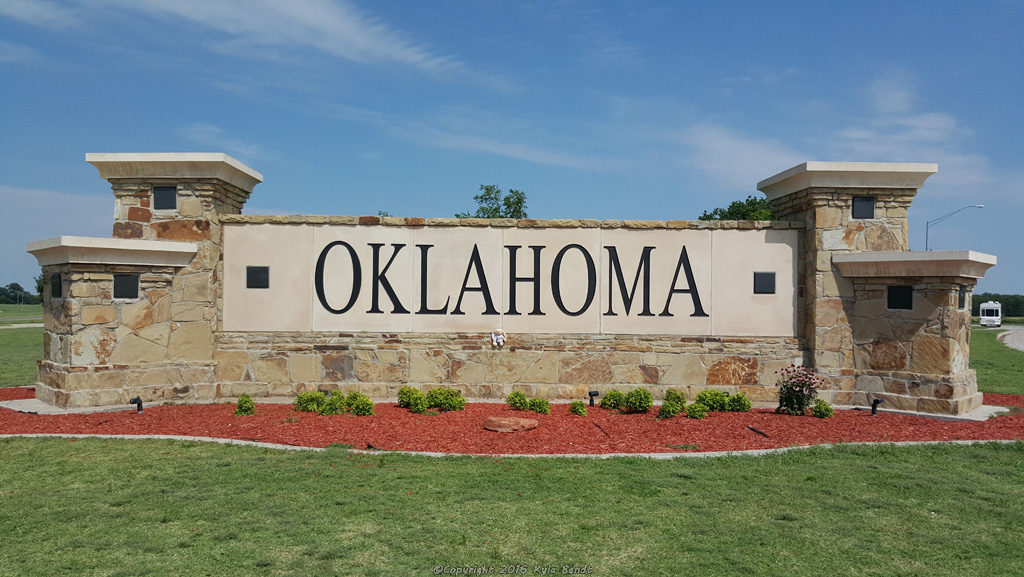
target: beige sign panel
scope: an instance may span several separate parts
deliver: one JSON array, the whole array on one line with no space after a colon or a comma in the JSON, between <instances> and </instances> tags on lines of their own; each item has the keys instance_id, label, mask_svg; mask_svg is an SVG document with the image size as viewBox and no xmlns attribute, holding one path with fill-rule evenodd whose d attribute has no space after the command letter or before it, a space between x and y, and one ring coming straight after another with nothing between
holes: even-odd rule
<instances>
[{"instance_id":1,"label":"beige sign panel","mask_svg":"<svg viewBox=\"0 0 1024 577\"><path fill-rule=\"evenodd\" d=\"M412 332L488 332L500 328L510 333L713 335L788 336L795 335L796 231L714 230L536 229L507 228L292 225L225 226L224 331ZM268 267L268 284L247 286L247 267ZM754 273L760 273L762 282L755 294Z\"/></svg>"}]
</instances>

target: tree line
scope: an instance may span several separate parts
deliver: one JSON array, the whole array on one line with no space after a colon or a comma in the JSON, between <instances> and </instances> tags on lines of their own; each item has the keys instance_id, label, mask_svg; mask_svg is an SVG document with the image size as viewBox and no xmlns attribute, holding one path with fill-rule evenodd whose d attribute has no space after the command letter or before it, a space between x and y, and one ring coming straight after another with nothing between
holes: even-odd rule
<instances>
[{"instance_id":1,"label":"tree line","mask_svg":"<svg viewBox=\"0 0 1024 577\"><path fill-rule=\"evenodd\" d=\"M4 286L0 286L0 304L38 304L42 302L41 289L37 295L26 291L19 283L15 282Z\"/></svg>"}]
</instances>

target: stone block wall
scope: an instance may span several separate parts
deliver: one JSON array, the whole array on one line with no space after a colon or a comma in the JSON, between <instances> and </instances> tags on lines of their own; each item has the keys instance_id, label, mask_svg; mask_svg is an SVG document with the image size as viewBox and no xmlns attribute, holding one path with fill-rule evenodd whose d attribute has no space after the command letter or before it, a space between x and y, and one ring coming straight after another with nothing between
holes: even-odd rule
<instances>
[{"instance_id":1,"label":"stone block wall","mask_svg":"<svg viewBox=\"0 0 1024 577\"><path fill-rule=\"evenodd\" d=\"M968 294L963 307L958 306L963 278L918 277L879 278L853 280L856 302L850 319L853 331L853 352L856 371L856 390L851 401L857 404L869 404L876 398L883 399L887 408L934 413L961 414L982 406L982 395L978 392L975 374L969 367L970 298ZM914 303L912 310L892 310L887 308L886 286L909 284L914 286Z\"/></svg>"},{"instance_id":2,"label":"stone block wall","mask_svg":"<svg viewBox=\"0 0 1024 577\"><path fill-rule=\"evenodd\" d=\"M609 391L646 387L659 400L670 387L685 393L692 399L703 389L712 388L734 393L743 392L755 401L775 401L776 372L793 364L804 364L804 353L797 338L748 338L570 335L516 335L501 348L491 348L490 334L442 333L391 334L383 333L340 333L222 332L217 335L216 363L219 394L232 398L244 393L256 396L289 396L320 389L359 390L375 398L395 398L400 387L409 385L425 390L438 386L456 387L468 397L502 399L513 391L554 399L585 399L588 390Z\"/></svg>"},{"instance_id":3,"label":"stone block wall","mask_svg":"<svg viewBox=\"0 0 1024 577\"><path fill-rule=\"evenodd\" d=\"M62 281L62 297L56 299L47 293L44 300L44 358L40 362L36 397L61 407L126 404L131 397L140 396L144 401L204 399L214 397L214 364L212 360L214 310L209 292L189 282L186 268L90 264L63 264L43 267L44 279L59 273ZM139 298L131 300L113 299L113 274L139 274Z\"/></svg>"},{"instance_id":4,"label":"stone block wall","mask_svg":"<svg viewBox=\"0 0 1024 577\"><path fill-rule=\"evenodd\" d=\"M893 189L813 187L772 200L776 218L787 219L803 229L799 277L802 282L800 287L803 334L806 338L812 365L826 382L826 390L831 392L831 400L838 403L853 403L855 368L853 354L853 338L850 320L855 300L853 286L832 263L832 256L837 253L873 251L904 251L908 249L907 213L917 189ZM872 219L852 219L852 203L855 196L875 197L875 213Z\"/></svg>"}]
</instances>

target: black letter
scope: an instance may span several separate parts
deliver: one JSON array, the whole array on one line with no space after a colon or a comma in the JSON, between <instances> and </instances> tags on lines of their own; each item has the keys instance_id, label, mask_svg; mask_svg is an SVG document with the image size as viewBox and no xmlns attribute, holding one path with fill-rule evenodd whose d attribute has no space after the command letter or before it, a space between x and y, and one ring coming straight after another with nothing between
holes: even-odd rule
<instances>
[{"instance_id":1,"label":"black letter","mask_svg":"<svg viewBox=\"0 0 1024 577\"><path fill-rule=\"evenodd\" d=\"M485 311L481 314L488 315L499 315L498 311L494 308L477 245L475 243L471 255L458 300L455 308L451 314L454 315L462 315L466 314L461 310L461 303L465 292L472 291L481 292L485 302ZM480 287L468 287L467 285L470 274L475 268L480 283Z\"/></svg>"},{"instance_id":2,"label":"black letter","mask_svg":"<svg viewBox=\"0 0 1024 577\"><path fill-rule=\"evenodd\" d=\"M690 293L694 308L694 312L689 316L694 317L705 317L709 316L703 310L698 292L691 269L685 245L683 245L681 252L674 274L665 306L663 312L658 316L674 316L669 311L672 297L676 293ZM688 288L684 290L675 288L681 267L684 270Z\"/></svg>"},{"instance_id":3,"label":"black letter","mask_svg":"<svg viewBox=\"0 0 1024 577\"><path fill-rule=\"evenodd\" d=\"M551 279L552 293L557 307L564 313L570 316L579 316L588 309L592 302L596 292L596 270L594 262L591 256L585 248L578 244L571 244L564 247L557 255L553 263ZM571 312L566 309L563 303L560 292L560 270L562 258L568 250L574 248L578 250L584 255L587 268L588 284L588 289L585 301L581 308L575 312Z\"/></svg>"},{"instance_id":4,"label":"black letter","mask_svg":"<svg viewBox=\"0 0 1024 577\"><path fill-rule=\"evenodd\" d=\"M378 286L382 287L387 294L391 301L393 306L392 314L409 314L408 310L404 308L386 277L387 271L393 262L401 248L404 248L405 244L392 244L394 252L382 271L379 267L379 258L380 248L384 245L379 243L369 243L373 250L373 276L371 305L371 309L366 312L371 313L384 313L379 307L379 295Z\"/></svg>"},{"instance_id":5,"label":"black letter","mask_svg":"<svg viewBox=\"0 0 1024 577\"><path fill-rule=\"evenodd\" d=\"M448 297L443 308L437 309L430 309L428 306L428 250L435 245L415 245L420 249L421 257L421 285L420 287L421 305L416 314L446 314L450 300L450 294Z\"/></svg>"},{"instance_id":6,"label":"black letter","mask_svg":"<svg viewBox=\"0 0 1024 577\"><path fill-rule=\"evenodd\" d=\"M355 304L361 288L361 266L356 252L351 245L343 241L334 241L327 245L322 251L318 259L315 272L315 287L320 304L327 310L334 314L342 314L348 311ZM352 289L349 301L342 309L334 309L327 302L324 286L324 272L325 262L329 252L332 248L339 245L343 246L348 250L352 263Z\"/></svg>"},{"instance_id":7,"label":"black letter","mask_svg":"<svg viewBox=\"0 0 1024 577\"><path fill-rule=\"evenodd\" d=\"M509 309L507 315L520 315L516 308L517 283L530 281L533 285L533 294L534 300L533 309L528 315L543 315L541 308L541 285L540 281L541 259L541 250L545 247L531 245L530 247L533 251L533 260L534 276L528 277L516 277L517 266L516 261L516 252L522 246L505 246L509 251Z\"/></svg>"},{"instance_id":8,"label":"black letter","mask_svg":"<svg viewBox=\"0 0 1024 577\"><path fill-rule=\"evenodd\" d=\"M632 302L635 295L641 272L643 272L643 310L638 316L655 316L650 311L650 255L655 247L649 246L643 248L638 267L631 289L627 292L626 285L615 246L604 246L609 254L609 268L608 309L604 316L618 316L613 310L612 283L614 273L617 279L618 287L624 303L625 314L629 314Z\"/></svg>"}]
</instances>

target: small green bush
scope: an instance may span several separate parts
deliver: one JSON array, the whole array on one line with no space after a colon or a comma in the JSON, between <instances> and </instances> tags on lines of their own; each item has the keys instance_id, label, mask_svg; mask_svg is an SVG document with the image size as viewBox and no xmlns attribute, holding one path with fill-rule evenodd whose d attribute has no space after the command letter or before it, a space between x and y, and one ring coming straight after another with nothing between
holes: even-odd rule
<instances>
[{"instance_id":1,"label":"small green bush","mask_svg":"<svg viewBox=\"0 0 1024 577\"><path fill-rule=\"evenodd\" d=\"M518 391L514 391L507 397L506 401L510 408L517 410L527 410L529 407L529 400L524 393Z\"/></svg>"},{"instance_id":2,"label":"small green bush","mask_svg":"<svg viewBox=\"0 0 1024 577\"><path fill-rule=\"evenodd\" d=\"M398 405L402 408L409 408L413 398L418 394L422 397L422 392L415 388L407 386L399 388L398 395Z\"/></svg>"},{"instance_id":3,"label":"small green bush","mask_svg":"<svg viewBox=\"0 0 1024 577\"><path fill-rule=\"evenodd\" d=\"M464 410L466 401L459 390L443 388L439 388L431 389L426 395L427 404L429 408L436 408L442 411Z\"/></svg>"},{"instance_id":4,"label":"small green bush","mask_svg":"<svg viewBox=\"0 0 1024 577\"><path fill-rule=\"evenodd\" d=\"M315 392L308 392L299 394L294 402L294 407L296 411L307 412L317 412L321 404L325 403L326 397L322 392L317 391Z\"/></svg>"},{"instance_id":5,"label":"small green bush","mask_svg":"<svg viewBox=\"0 0 1024 577\"><path fill-rule=\"evenodd\" d=\"M601 400L599 404L600 408L609 409L619 409L622 405L624 401L624 394L616 390L612 390L605 394L605 395Z\"/></svg>"},{"instance_id":6,"label":"small green bush","mask_svg":"<svg viewBox=\"0 0 1024 577\"><path fill-rule=\"evenodd\" d=\"M426 396L420 391L412 388L411 393L407 393L405 400L406 404L404 406L414 413L422 414L427 410L428 404Z\"/></svg>"},{"instance_id":7,"label":"small green bush","mask_svg":"<svg viewBox=\"0 0 1024 577\"><path fill-rule=\"evenodd\" d=\"M366 416L373 415L374 409L374 404L365 394L359 393L351 394L346 398L349 412L354 415L361 416Z\"/></svg>"},{"instance_id":8,"label":"small green bush","mask_svg":"<svg viewBox=\"0 0 1024 577\"><path fill-rule=\"evenodd\" d=\"M799 416L805 415L807 408L811 405L811 401L816 397L824 381L811 370L801 366L793 366L779 371L778 387L779 405L776 411Z\"/></svg>"},{"instance_id":9,"label":"small green bush","mask_svg":"<svg viewBox=\"0 0 1024 577\"><path fill-rule=\"evenodd\" d=\"M709 411L720 412L727 411L728 395L724 392L712 389L707 389L699 393L696 399L696 402L704 405Z\"/></svg>"},{"instance_id":10,"label":"small green bush","mask_svg":"<svg viewBox=\"0 0 1024 577\"><path fill-rule=\"evenodd\" d=\"M625 397L623 407L627 412L634 413L643 413L649 411L653 404L653 399L652 394L647 390L642 388L638 388L630 391Z\"/></svg>"},{"instance_id":11,"label":"small green bush","mask_svg":"<svg viewBox=\"0 0 1024 577\"><path fill-rule=\"evenodd\" d=\"M535 412L543 414L550 414L550 403L547 399L535 398L529 400L529 409Z\"/></svg>"},{"instance_id":12,"label":"small green bush","mask_svg":"<svg viewBox=\"0 0 1024 577\"><path fill-rule=\"evenodd\" d=\"M580 416L587 416L587 408L584 402L576 400L578 401L572 401L569 406L569 413Z\"/></svg>"},{"instance_id":13,"label":"small green bush","mask_svg":"<svg viewBox=\"0 0 1024 577\"><path fill-rule=\"evenodd\" d=\"M337 390L331 392L331 396L325 399L317 408L317 414L326 416L329 415L335 415L343 413L347 410L346 403L346 398L344 394Z\"/></svg>"},{"instance_id":14,"label":"small green bush","mask_svg":"<svg viewBox=\"0 0 1024 577\"><path fill-rule=\"evenodd\" d=\"M659 419L663 419L672 418L683 412L683 406L676 399L664 401L659 411L658 416Z\"/></svg>"},{"instance_id":15,"label":"small green bush","mask_svg":"<svg viewBox=\"0 0 1024 577\"><path fill-rule=\"evenodd\" d=\"M728 397L727 406L727 410L731 412L749 412L752 407L752 403L742 392Z\"/></svg>"},{"instance_id":16,"label":"small green bush","mask_svg":"<svg viewBox=\"0 0 1024 577\"><path fill-rule=\"evenodd\" d=\"M708 410L706 406L698 402L696 402L685 406L686 417L693 419L702 419L707 416Z\"/></svg>"},{"instance_id":17,"label":"small green bush","mask_svg":"<svg viewBox=\"0 0 1024 577\"><path fill-rule=\"evenodd\" d=\"M673 389L668 389L665 394L664 399L664 403L673 402L681 406L685 406L686 402L686 398L685 394L680 392Z\"/></svg>"},{"instance_id":18,"label":"small green bush","mask_svg":"<svg viewBox=\"0 0 1024 577\"><path fill-rule=\"evenodd\" d=\"M811 409L811 416L824 419L833 416L834 411L830 404L822 399L816 399L814 405Z\"/></svg>"},{"instance_id":19,"label":"small green bush","mask_svg":"<svg viewBox=\"0 0 1024 577\"><path fill-rule=\"evenodd\" d=\"M235 414L237 416L250 416L255 414L255 404L251 397L247 394L243 394L238 399Z\"/></svg>"}]
</instances>

